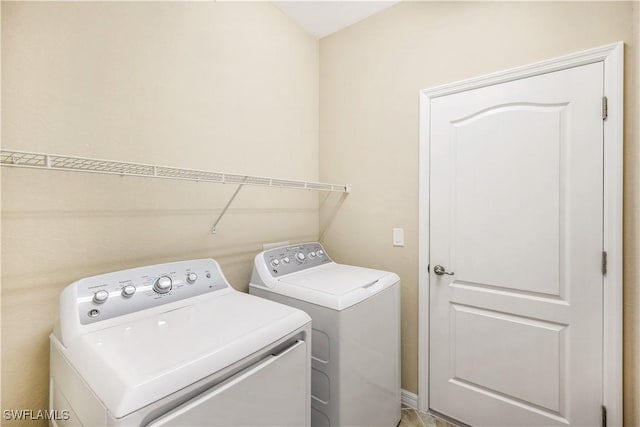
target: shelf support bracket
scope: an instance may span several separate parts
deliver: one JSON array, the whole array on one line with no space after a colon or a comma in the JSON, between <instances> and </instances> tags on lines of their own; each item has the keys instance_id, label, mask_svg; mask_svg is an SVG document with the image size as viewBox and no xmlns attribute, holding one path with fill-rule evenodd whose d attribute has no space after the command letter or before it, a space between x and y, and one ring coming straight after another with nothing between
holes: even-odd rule
<instances>
[{"instance_id":1,"label":"shelf support bracket","mask_svg":"<svg viewBox=\"0 0 640 427\"><path fill-rule=\"evenodd\" d=\"M217 226L220 221L225 214L232 203L242 188L245 184L245 183L249 176L245 176L242 183L240 183L225 206L220 213L214 223L211 229L211 234L217 234Z\"/></svg>"}]
</instances>

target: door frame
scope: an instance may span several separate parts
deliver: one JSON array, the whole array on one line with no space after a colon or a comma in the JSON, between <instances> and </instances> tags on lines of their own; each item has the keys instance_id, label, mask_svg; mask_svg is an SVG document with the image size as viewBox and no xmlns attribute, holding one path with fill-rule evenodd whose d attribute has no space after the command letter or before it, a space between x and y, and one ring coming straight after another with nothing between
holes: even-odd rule
<instances>
[{"instance_id":1,"label":"door frame","mask_svg":"<svg viewBox=\"0 0 640 427\"><path fill-rule=\"evenodd\" d=\"M474 78L421 90L420 95L419 199L419 305L418 406L420 410L429 410L429 298L430 278L427 269L429 262L429 202L430 106L431 100L443 96L598 62L604 62L604 93L608 101L608 116L604 122L604 172L603 243L607 256L607 270L603 278L603 404L607 409L607 420L609 426L622 426L623 414L623 335L623 245L622 231L623 209L623 70L624 42L616 43L532 64Z\"/></svg>"}]
</instances>

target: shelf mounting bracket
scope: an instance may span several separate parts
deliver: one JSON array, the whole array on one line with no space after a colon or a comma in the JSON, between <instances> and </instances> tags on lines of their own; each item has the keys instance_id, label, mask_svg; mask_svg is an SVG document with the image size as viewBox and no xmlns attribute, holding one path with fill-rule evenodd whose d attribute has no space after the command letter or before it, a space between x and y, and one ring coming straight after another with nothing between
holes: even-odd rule
<instances>
[{"instance_id":1,"label":"shelf mounting bracket","mask_svg":"<svg viewBox=\"0 0 640 427\"><path fill-rule=\"evenodd\" d=\"M239 184L229 200L218 216L213 225L211 229L211 234L217 234L217 226L218 224L226 213L228 209L240 191L245 184L245 183L249 176L245 176L241 184Z\"/></svg>"}]
</instances>

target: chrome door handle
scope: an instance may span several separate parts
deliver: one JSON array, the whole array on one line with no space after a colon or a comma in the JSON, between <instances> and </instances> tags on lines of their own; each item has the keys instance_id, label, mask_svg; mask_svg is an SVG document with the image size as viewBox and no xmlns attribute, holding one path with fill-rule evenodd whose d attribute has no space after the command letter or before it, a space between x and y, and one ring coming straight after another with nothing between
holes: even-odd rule
<instances>
[{"instance_id":1,"label":"chrome door handle","mask_svg":"<svg viewBox=\"0 0 640 427\"><path fill-rule=\"evenodd\" d=\"M447 272L445 268L446 267L444 267L440 265L436 265L434 268L434 273L437 275L454 275L454 272Z\"/></svg>"}]
</instances>

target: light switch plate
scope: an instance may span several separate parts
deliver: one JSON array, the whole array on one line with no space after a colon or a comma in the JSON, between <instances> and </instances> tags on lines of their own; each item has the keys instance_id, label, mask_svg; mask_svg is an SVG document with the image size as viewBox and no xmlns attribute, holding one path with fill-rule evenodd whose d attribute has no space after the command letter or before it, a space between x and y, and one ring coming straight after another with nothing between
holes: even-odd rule
<instances>
[{"instance_id":1,"label":"light switch plate","mask_svg":"<svg viewBox=\"0 0 640 427\"><path fill-rule=\"evenodd\" d=\"M402 228L393 228L393 246L397 247L401 247L404 246L404 229Z\"/></svg>"}]
</instances>

